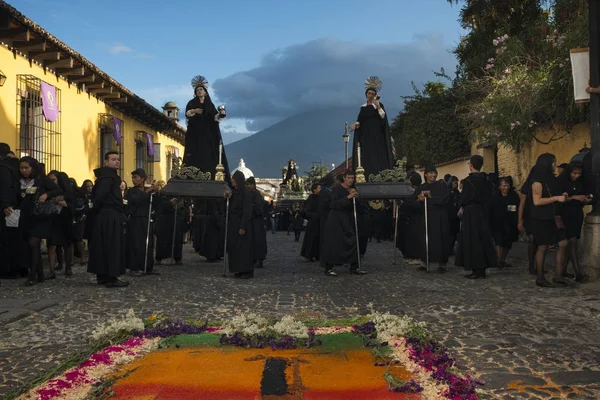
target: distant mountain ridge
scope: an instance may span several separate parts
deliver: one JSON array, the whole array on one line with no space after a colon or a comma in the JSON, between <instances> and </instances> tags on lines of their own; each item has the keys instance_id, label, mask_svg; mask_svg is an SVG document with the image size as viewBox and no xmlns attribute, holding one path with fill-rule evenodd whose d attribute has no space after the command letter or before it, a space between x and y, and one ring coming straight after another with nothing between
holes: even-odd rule
<instances>
[{"instance_id":1,"label":"distant mountain ridge","mask_svg":"<svg viewBox=\"0 0 600 400\"><path fill-rule=\"evenodd\" d=\"M288 159L294 159L299 166L298 173L303 174L311 169L312 163L321 163L330 167L332 163L337 165L344 160L344 145L343 138L345 121L350 124L355 121L359 110L359 106L350 108L319 109L314 111L304 112L288 118L251 136L225 146L226 155L231 169L235 169L242 157L247 167L252 170L256 177L265 178L276 178L281 176L280 168L287 165ZM388 119L390 123L397 114L399 110L388 110ZM349 156L351 156L352 136L349 145Z\"/></svg>"}]
</instances>

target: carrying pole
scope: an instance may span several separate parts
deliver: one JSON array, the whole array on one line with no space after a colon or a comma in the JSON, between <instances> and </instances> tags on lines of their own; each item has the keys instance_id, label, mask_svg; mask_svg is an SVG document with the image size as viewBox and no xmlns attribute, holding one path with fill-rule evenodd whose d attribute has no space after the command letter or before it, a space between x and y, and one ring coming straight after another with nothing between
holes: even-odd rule
<instances>
[{"instance_id":1,"label":"carrying pole","mask_svg":"<svg viewBox=\"0 0 600 400\"><path fill-rule=\"evenodd\" d=\"M228 230L229 208L229 198L227 198L226 201L226 209L225 230L224 246L223 267L222 277L227 277L228 259L227 245L228 237Z\"/></svg>"},{"instance_id":2,"label":"carrying pole","mask_svg":"<svg viewBox=\"0 0 600 400\"><path fill-rule=\"evenodd\" d=\"M425 195L424 200L424 205L425 227L425 234L426 256L426 269L428 273L430 268L429 255L429 245L428 224L428 212L427 195Z\"/></svg>"},{"instance_id":3,"label":"carrying pole","mask_svg":"<svg viewBox=\"0 0 600 400\"><path fill-rule=\"evenodd\" d=\"M360 272L361 268L360 249L359 233L358 228L357 214L356 201L356 200L357 199L353 198L353 203L354 223L356 235L357 256L358 262L358 269Z\"/></svg>"}]
</instances>

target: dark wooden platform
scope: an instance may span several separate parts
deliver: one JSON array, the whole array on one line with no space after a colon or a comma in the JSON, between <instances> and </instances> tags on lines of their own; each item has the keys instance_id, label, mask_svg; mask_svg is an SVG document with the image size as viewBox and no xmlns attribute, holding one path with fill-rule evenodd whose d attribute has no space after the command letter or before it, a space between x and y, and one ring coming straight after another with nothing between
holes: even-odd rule
<instances>
[{"instance_id":1,"label":"dark wooden platform","mask_svg":"<svg viewBox=\"0 0 600 400\"><path fill-rule=\"evenodd\" d=\"M357 183L356 188L361 199L376 200L386 200L401 199L409 197L414 193L414 188L407 182L376 182L370 183Z\"/></svg>"},{"instance_id":2,"label":"dark wooden platform","mask_svg":"<svg viewBox=\"0 0 600 400\"><path fill-rule=\"evenodd\" d=\"M162 193L169 196L178 197L202 199L223 199L225 191L228 187L224 181L200 180L170 179L167 184L162 190Z\"/></svg>"}]
</instances>

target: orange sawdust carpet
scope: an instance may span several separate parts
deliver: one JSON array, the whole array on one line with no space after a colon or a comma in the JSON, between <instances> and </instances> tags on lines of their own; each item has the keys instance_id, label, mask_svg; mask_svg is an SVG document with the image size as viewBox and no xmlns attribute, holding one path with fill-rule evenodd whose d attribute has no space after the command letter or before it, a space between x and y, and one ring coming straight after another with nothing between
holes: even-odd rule
<instances>
[{"instance_id":1,"label":"orange sawdust carpet","mask_svg":"<svg viewBox=\"0 0 600 400\"><path fill-rule=\"evenodd\" d=\"M376 400L399 399L422 399L421 395L390 392L383 377L386 367L374 366L372 351L368 348L353 346L343 346L292 350L246 349L229 346L201 346L158 350L123 368L117 375L130 371L130 374L119 380L112 387L117 399L150 400L194 400L203 399L226 400L249 399L342 400L365 399ZM411 374L400 366L393 365L389 371L396 377L406 381L411 379Z\"/></svg>"}]
</instances>

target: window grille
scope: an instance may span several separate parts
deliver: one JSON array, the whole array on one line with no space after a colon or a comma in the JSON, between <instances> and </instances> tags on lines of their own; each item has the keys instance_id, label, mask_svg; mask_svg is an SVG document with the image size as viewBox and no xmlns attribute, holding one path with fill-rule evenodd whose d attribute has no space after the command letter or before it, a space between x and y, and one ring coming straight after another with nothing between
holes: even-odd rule
<instances>
[{"instance_id":1,"label":"window grille","mask_svg":"<svg viewBox=\"0 0 600 400\"><path fill-rule=\"evenodd\" d=\"M150 182L154 179L153 175L154 163L153 157L148 156L148 143L147 136L146 132L141 131L137 131L135 135L135 155L136 153L135 161L136 169L141 168L146 172L148 182Z\"/></svg>"},{"instance_id":2,"label":"window grille","mask_svg":"<svg viewBox=\"0 0 600 400\"><path fill-rule=\"evenodd\" d=\"M98 166L100 167L104 165L104 157L107 152L112 151L116 151L119 155L121 162L118 172L119 176L123 179L124 168L123 150L124 136L124 132L122 128L124 124L122 122L120 135L121 145L118 144L115 138L115 132L114 119L113 115L105 113L98 114L98 134L100 139L99 158Z\"/></svg>"},{"instance_id":3,"label":"window grille","mask_svg":"<svg viewBox=\"0 0 600 400\"><path fill-rule=\"evenodd\" d=\"M43 108L41 94L41 80L33 75L17 75L16 101L17 111L17 118L16 127L19 138L17 153L18 157L29 156L34 158L44 165L46 172L61 169L61 117L60 112L56 121L48 123L43 114ZM55 87L56 95L56 102L59 110L62 110L61 103L61 90Z\"/></svg>"}]
</instances>

